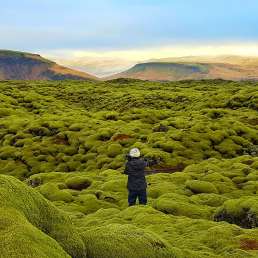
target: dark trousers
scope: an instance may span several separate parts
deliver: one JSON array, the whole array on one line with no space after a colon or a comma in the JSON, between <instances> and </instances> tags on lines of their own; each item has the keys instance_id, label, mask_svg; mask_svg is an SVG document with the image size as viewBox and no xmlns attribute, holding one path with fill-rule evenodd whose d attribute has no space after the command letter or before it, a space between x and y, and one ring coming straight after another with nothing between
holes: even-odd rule
<instances>
[{"instance_id":1,"label":"dark trousers","mask_svg":"<svg viewBox=\"0 0 258 258\"><path fill-rule=\"evenodd\" d=\"M144 205L148 204L147 203L147 198L146 189L141 189L143 190L128 190L128 202L129 206L135 205L136 203L137 197L139 201L139 204Z\"/></svg>"}]
</instances>

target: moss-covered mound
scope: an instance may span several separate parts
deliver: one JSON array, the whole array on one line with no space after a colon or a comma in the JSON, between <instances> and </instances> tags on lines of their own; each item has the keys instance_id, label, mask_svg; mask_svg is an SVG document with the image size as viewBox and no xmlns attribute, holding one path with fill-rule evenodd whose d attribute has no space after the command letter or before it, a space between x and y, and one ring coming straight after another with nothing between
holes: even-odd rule
<instances>
[{"instance_id":1,"label":"moss-covered mound","mask_svg":"<svg viewBox=\"0 0 258 258\"><path fill-rule=\"evenodd\" d=\"M231 225L224 222L217 222L201 219L195 219L179 216L167 215L150 207L137 206L127 208L121 211L114 209L101 209L96 212L84 217L75 220L76 225L80 225L80 230L85 237L86 245L92 244L93 246L97 245L99 241L102 243L103 249L93 248L92 252L100 254L104 254L108 257L112 257L110 253L113 250L122 257L123 251L127 250L132 257L142 257L143 254L153 256L147 252L151 250L157 257L178 257L182 258L195 257L201 258L208 257L218 258L225 257L256 257L258 254L258 249L252 249L242 245L248 243L247 239L254 242L257 237L258 231L254 230L253 232L247 231L235 225ZM148 249L143 250L133 239L133 237ZM132 241L121 241L118 239L123 239L126 237ZM97 240L99 234L106 240ZM125 250L116 250L121 247L125 246ZM117 232L114 236L113 228ZM128 225L136 225L136 227L131 227ZM129 246L133 251L128 250ZM155 245L156 250L152 250Z\"/></svg>"},{"instance_id":2,"label":"moss-covered mound","mask_svg":"<svg viewBox=\"0 0 258 258\"><path fill-rule=\"evenodd\" d=\"M195 202L191 201L191 199L183 195L174 194L170 193L171 194L165 194L160 197L155 201L153 206L158 210L159 210L167 214L171 214L179 216L186 216L192 218L206 218L208 219L211 215L211 209L210 209L206 205L206 207L199 204L195 204Z\"/></svg>"},{"instance_id":3,"label":"moss-covered mound","mask_svg":"<svg viewBox=\"0 0 258 258\"><path fill-rule=\"evenodd\" d=\"M0 253L7 257L53 257L140 257L217 257L258 257L257 197L258 191L258 94L257 82L201 81L173 82L149 82L126 80L117 80L109 82L89 82L65 81L61 82L25 81L0 81ZM126 154L133 147L139 147L142 154L154 164L151 168L165 173L147 174L148 207L128 207L126 182L128 177L123 174Z\"/></svg>"},{"instance_id":4,"label":"moss-covered mound","mask_svg":"<svg viewBox=\"0 0 258 258\"><path fill-rule=\"evenodd\" d=\"M108 257L175 257L176 251L170 248L170 245L153 232L149 232L132 225L111 224L104 227L85 228L81 233L66 214L58 209L46 200L37 192L11 176L0 175L0 203L1 207L0 219L1 225L0 229L1 233L0 237L1 241L0 246L3 257L74 257L78 258L89 257L97 258Z\"/></svg>"},{"instance_id":5,"label":"moss-covered mound","mask_svg":"<svg viewBox=\"0 0 258 258\"><path fill-rule=\"evenodd\" d=\"M256 197L250 197L246 196L239 199L234 199L226 201L222 206L218 208L214 217L216 221L225 221L239 225L245 228L254 228L258 227L258 198Z\"/></svg>"},{"instance_id":6,"label":"moss-covered mound","mask_svg":"<svg viewBox=\"0 0 258 258\"><path fill-rule=\"evenodd\" d=\"M39 193L32 189L13 177L0 175L0 201L1 211L5 211L0 215L1 221L1 235L8 247L1 249L1 252L6 251L6 257L8 257L7 253L14 256L11 257L16 257L13 252L17 251L17 256L20 252L20 248L25 253L19 257L29 257L36 250L37 250L33 257L36 257L37 253L40 258L45 246L47 252L41 257L63 257L60 255L64 254L64 257L69 257L68 253L73 257L86 257L86 253L84 244L77 231L72 225L71 220L61 211L42 197ZM67 254L65 256L65 250Z\"/></svg>"},{"instance_id":7,"label":"moss-covered mound","mask_svg":"<svg viewBox=\"0 0 258 258\"><path fill-rule=\"evenodd\" d=\"M27 257L36 258L40 257L45 258L57 257L58 258L70 257L59 244L55 240L44 233L34 226L25 218L23 214L17 210L8 208L0 208L0 243L1 257L22 258Z\"/></svg>"},{"instance_id":8,"label":"moss-covered mound","mask_svg":"<svg viewBox=\"0 0 258 258\"><path fill-rule=\"evenodd\" d=\"M190 180L186 182L186 187L190 189L193 193L218 193L218 192L216 188L212 183L198 180Z\"/></svg>"},{"instance_id":9,"label":"moss-covered mound","mask_svg":"<svg viewBox=\"0 0 258 258\"><path fill-rule=\"evenodd\" d=\"M229 159L243 155L257 156L258 152L257 115L257 84L248 82L202 81L176 82L164 83L135 81L124 84L117 82L34 82L0 82L0 173L12 175L23 180L34 174L56 171L61 172L87 171L111 169L123 170L124 157L130 148L139 147L144 155L172 171L180 171L188 165L195 164L210 158L225 158Z\"/></svg>"},{"instance_id":10,"label":"moss-covered mound","mask_svg":"<svg viewBox=\"0 0 258 258\"><path fill-rule=\"evenodd\" d=\"M151 232L144 230L132 225L110 224L108 225L90 229L86 231L84 239L89 251L88 253L89 257L102 257L111 258L115 257L132 258L143 258L147 257L154 258L179 257L180 251L175 249L170 248L169 244L167 243L158 236Z\"/></svg>"}]
</instances>

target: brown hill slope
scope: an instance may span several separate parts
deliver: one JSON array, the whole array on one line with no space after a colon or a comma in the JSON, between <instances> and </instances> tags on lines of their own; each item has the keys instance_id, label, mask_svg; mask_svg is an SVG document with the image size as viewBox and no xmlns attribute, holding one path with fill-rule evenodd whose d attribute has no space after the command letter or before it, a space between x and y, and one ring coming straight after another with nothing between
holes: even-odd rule
<instances>
[{"instance_id":1,"label":"brown hill slope","mask_svg":"<svg viewBox=\"0 0 258 258\"><path fill-rule=\"evenodd\" d=\"M218 63L231 64L245 66L258 66L258 57L254 56L255 57L249 56L228 55L219 55L217 56L189 56L175 57L156 59L148 60L148 62L155 62L176 63L214 63L212 64Z\"/></svg>"},{"instance_id":2,"label":"brown hill slope","mask_svg":"<svg viewBox=\"0 0 258 258\"><path fill-rule=\"evenodd\" d=\"M221 63L201 62L167 62L164 61L160 62L153 62L138 64L126 71L112 76L105 79L128 78L137 79L158 81L167 80L169 81L201 79L214 79L237 80L258 80L258 64L250 64L246 65L240 64Z\"/></svg>"},{"instance_id":3,"label":"brown hill slope","mask_svg":"<svg viewBox=\"0 0 258 258\"><path fill-rule=\"evenodd\" d=\"M90 79L95 80L98 78L89 74L73 70L59 65L36 54L35 54L5 50L0 50L0 80L63 80L67 79L82 80L86 80Z\"/></svg>"}]
</instances>

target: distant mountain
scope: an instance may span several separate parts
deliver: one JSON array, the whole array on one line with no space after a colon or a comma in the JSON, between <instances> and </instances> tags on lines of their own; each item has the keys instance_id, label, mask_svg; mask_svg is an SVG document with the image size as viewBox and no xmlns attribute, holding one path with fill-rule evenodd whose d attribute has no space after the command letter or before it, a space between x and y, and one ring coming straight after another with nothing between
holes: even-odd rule
<instances>
[{"instance_id":1,"label":"distant mountain","mask_svg":"<svg viewBox=\"0 0 258 258\"><path fill-rule=\"evenodd\" d=\"M178 63L222 63L239 65L252 66L258 66L258 57L239 56L235 55L220 55L218 56L187 56L179 57L165 58L148 60L147 62L153 62Z\"/></svg>"},{"instance_id":2,"label":"distant mountain","mask_svg":"<svg viewBox=\"0 0 258 258\"><path fill-rule=\"evenodd\" d=\"M124 72L111 76L105 79L127 78L158 81L165 80L171 81L184 80L216 79L235 80L258 80L258 58L254 58L231 56L224 56L222 57L193 57L171 58L152 60L149 62L137 64L128 70Z\"/></svg>"},{"instance_id":3,"label":"distant mountain","mask_svg":"<svg viewBox=\"0 0 258 258\"><path fill-rule=\"evenodd\" d=\"M44 58L39 55L35 54L14 51L4 50L0 50L0 80L60 80L71 79L80 80L97 79L97 77L91 75L86 73L77 71L61 66L54 62Z\"/></svg>"}]
</instances>

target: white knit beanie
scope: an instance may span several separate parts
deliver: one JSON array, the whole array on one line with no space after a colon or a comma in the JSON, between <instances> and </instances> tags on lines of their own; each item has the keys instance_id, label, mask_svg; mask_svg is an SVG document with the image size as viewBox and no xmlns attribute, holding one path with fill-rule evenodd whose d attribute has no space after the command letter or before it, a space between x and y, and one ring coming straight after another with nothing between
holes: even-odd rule
<instances>
[{"instance_id":1,"label":"white knit beanie","mask_svg":"<svg viewBox=\"0 0 258 258\"><path fill-rule=\"evenodd\" d=\"M140 155L140 150L137 148L133 148L132 150L131 148L129 155L134 158L136 158L140 157L141 153Z\"/></svg>"}]
</instances>

